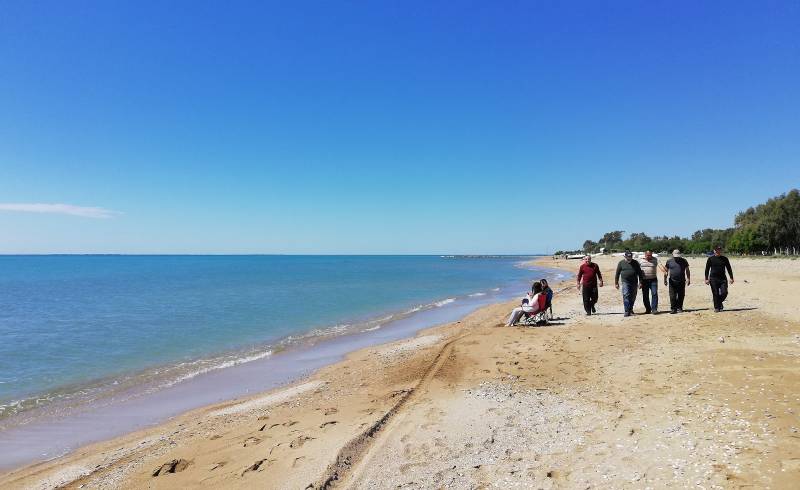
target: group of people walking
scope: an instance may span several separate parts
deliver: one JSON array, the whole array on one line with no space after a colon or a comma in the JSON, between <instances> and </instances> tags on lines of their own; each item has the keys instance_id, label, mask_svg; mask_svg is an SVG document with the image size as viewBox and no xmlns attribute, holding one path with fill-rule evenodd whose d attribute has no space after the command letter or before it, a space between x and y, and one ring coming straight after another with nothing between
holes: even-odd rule
<instances>
[{"instance_id":1,"label":"group of people walking","mask_svg":"<svg viewBox=\"0 0 800 490\"><path fill-rule=\"evenodd\" d=\"M642 289L642 300L647 314L654 314L658 312L658 271L663 272L663 284L668 287L670 302L670 314L682 313L685 294L685 288L691 284L691 277L688 262L677 249L672 251L672 256L663 266L659 265L658 260L651 251L646 251L642 261L635 260L631 251L625 251L623 259L618 263L614 279L615 287L621 290L625 317L633 315L633 309L637 296L638 290ZM735 283L729 259L722 255L722 246L715 246L714 255L708 258L705 269L705 283L711 287L715 312L723 311L728 291L728 275L731 283ZM577 289L582 294L584 309L587 316L596 313L596 304L598 300L598 288L603 286L603 281L599 266L592 261L591 255L585 255L577 273Z\"/></svg>"},{"instance_id":2,"label":"group of people walking","mask_svg":"<svg viewBox=\"0 0 800 490\"><path fill-rule=\"evenodd\" d=\"M625 317L631 316L640 288L646 315L658 313L659 299L658 290L659 286L658 273L663 272L663 284L668 287L671 314L682 313L686 287L691 284L691 276L688 262L677 248L663 266L650 250L646 251L641 261L634 259L632 251L626 250L616 268L614 279L615 288L621 291ZM722 246L715 246L713 255L708 258L705 267L705 282L711 289L715 313L722 311L728 292L728 277L734 283L733 272L728 258L722 255ZM582 296L586 316L596 313L596 305L599 295L598 288L604 286L602 274L598 265L592 261L591 255L585 255L576 275L577 289ZM553 293L545 278L532 284L532 290L521 300L521 305L513 309L506 325L512 326L526 316L534 315L550 305Z\"/></svg>"}]
</instances>

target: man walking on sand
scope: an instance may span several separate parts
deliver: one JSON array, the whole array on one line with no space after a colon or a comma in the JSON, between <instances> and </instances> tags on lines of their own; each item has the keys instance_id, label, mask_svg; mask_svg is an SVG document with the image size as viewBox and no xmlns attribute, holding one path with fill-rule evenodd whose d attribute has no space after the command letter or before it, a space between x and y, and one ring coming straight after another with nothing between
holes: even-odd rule
<instances>
[{"instance_id":1,"label":"man walking on sand","mask_svg":"<svg viewBox=\"0 0 800 490\"><path fill-rule=\"evenodd\" d=\"M668 260L665 265L664 276L664 285L669 287L669 291L671 314L675 314L679 312L683 312L683 305L685 293L685 288L690 285L690 273L688 261L682 257L680 250L676 249L671 253L673 257Z\"/></svg>"},{"instance_id":2,"label":"man walking on sand","mask_svg":"<svg viewBox=\"0 0 800 490\"><path fill-rule=\"evenodd\" d=\"M583 302L585 313L588 316L596 312L595 305L598 300L598 280L599 282L599 287L603 287L603 281L599 266L592 261L591 255L587 255L583 258L583 262L579 268L577 275L577 291L582 292Z\"/></svg>"},{"instance_id":3,"label":"man walking on sand","mask_svg":"<svg viewBox=\"0 0 800 490\"><path fill-rule=\"evenodd\" d=\"M645 308L645 313L649 313L656 314L658 310L658 259L654 257L652 251L647 250L642 261L639 263L643 273L642 290L642 297Z\"/></svg>"},{"instance_id":4,"label":"man walking on sand","mask_svg":"<svg viewBox=\"0 0 800 490\"><path fill-rule=\"evenodd\" d=\"M621 290L623 299L623 304L625 312L623 316L628 317L633 315L633 309L637 294L637 287L641 287L643 283L643 277L642 270L638 261L634 260L631 250L624 251L624 259L619 262L615 274L615 287L620 290L620 277L622 280L622 286Z\"/></svg>"},{"instance_id":5,"label":"man walking on sand","mask_svg":"<svg viewBox=\"0 0 800 490\"><path fill-rule=\"evenodd\" d=\"M705 283L711 287L714 306L714 312L721 312L724 308L723 304L728 294L728 283L726 275L726 270L729 276L731 284L735 283L731 266L728 258L722 255L722 247L718 245L714 247L714 255L708 258L705 267Z\"/></svg>"}]
</instances>

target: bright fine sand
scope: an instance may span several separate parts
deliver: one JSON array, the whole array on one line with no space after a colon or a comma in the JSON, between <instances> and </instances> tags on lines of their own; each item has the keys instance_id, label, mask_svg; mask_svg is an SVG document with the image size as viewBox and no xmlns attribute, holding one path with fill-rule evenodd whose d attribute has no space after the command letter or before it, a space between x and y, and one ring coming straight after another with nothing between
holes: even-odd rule
<instances>
[{"instance_id":1,"label":"bright fine sand","mask_svg":"<svg viewBox=\"0 0 800 490\"><path fill-rule=\"evenodd\" d=\"M612 287L616 258L598 258L607 283L600 291L598 314L586 318L572 281L555 287L554 311L556 318L549 327L500 327L515 302L484 307L458 322L422 331L417 338L362 350L296 384L277 391L192 411L154 428L84 448L60 459L0 475L0 488L237 488L486 488L490 487L553 488L800 488L800 260L732 258L735 277L724 312L713 313L709 289L702 281L704 259L690 259L694 282L687 290L686 313L623 317L620 293ZM542 265L576 270L579 262L545 259ZM660 286L660 310L669 310L667 290ZM644 311L639 298L636 311Z\"/></svg>"}]
</instances>

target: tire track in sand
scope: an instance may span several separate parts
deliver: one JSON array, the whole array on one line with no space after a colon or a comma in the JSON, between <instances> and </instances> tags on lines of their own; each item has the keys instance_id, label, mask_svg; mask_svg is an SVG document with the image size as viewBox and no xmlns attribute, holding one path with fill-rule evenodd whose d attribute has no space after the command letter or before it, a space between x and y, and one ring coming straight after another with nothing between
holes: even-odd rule
<instances>
[{"instance_id":1,"label":"tire track in sand","mask_svg":"<svg viewBox=\"0 0 800 490\"><path fill-rule=\"evenodd\" d=\"M464 334L446 342L416 386L409 390L377 421L341 448L335 460L316 483L310 484L305 489L322 490L344 485L359 473L359 464L366 460L372 451L381 446L382 442L402 418L402 410L420 397L452 352L453 344L471 334Z\"/></svg>"}]
</instances>

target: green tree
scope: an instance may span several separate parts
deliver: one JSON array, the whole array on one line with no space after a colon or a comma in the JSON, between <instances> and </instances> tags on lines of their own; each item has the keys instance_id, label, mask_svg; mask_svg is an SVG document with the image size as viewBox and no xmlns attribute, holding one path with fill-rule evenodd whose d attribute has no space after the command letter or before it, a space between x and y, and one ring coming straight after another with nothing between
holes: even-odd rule
<instances>
[{"instance_id":1,"label":"green tree","mask_svg":"<svg viewBox=\"0 0 800 490\"><path fill-rule=\"evenodd\" d=\"M742 230L738 235L736 246L742 246L746 237L752 245L763 249L772 248L786 248L800 246L800 191L794 189L785 194L769 199L765 203L757 205L737 214L734 221L738 231Z\"/></svg>"},{"instance_id":2,"label":"green tree","mask_svg":"<svg viewBox=\"0 0 800 490\"><path fill-rule=\"evenodd\" d=\"M727 244L728 249L734 252L744 253L748 254L766 249L767 245L760 237L756 224L748 224L735 230Z\"/></svg>"},{"instance_id":3,"label":"green tree","mask_svg":"<svg viewBox=\"0 0 800 490\"><path fill-rule=\"evenodd\" d=\"M625 242L627 248L634 250L643 250L648 249L651 245L652 239L644 233L642 232L640 233L631 233L629 237Z\"/></svg>"},{"instance_id":4,"label":"green tree","mask_svg":"<svg viewBox=\"0 0 800 490\"><path fill-rule=\"evenodd\" d=\"M598 244L607 249L610 249L620 245L622 242L622 238L625 232L618 230L617 231L607 232L598 240Z\"/></svg>"},{"instance_id":5,"label":"green tree","mask_svg":"<svg viewBox=\"0 0 800 490\"><path fill-rule=\"evenodd\" d=\"M706 253L716 245L722 245L734 252L751 253L772 249L789 250L800 248L800 191L795 188L786 193L768 200L764 203L749 208L737 214L734 221L735 227L722 229L707 228L695 231L690 238L659 236L651 238L642 232L631 234L627 240L623 240L624 231L617 230L605 233L596 243L590 240L584 241L584 251L590 251L604 246L607 250L626 248L665 252L676 248L689 253Z\"/></svg>"}]
</instances>

